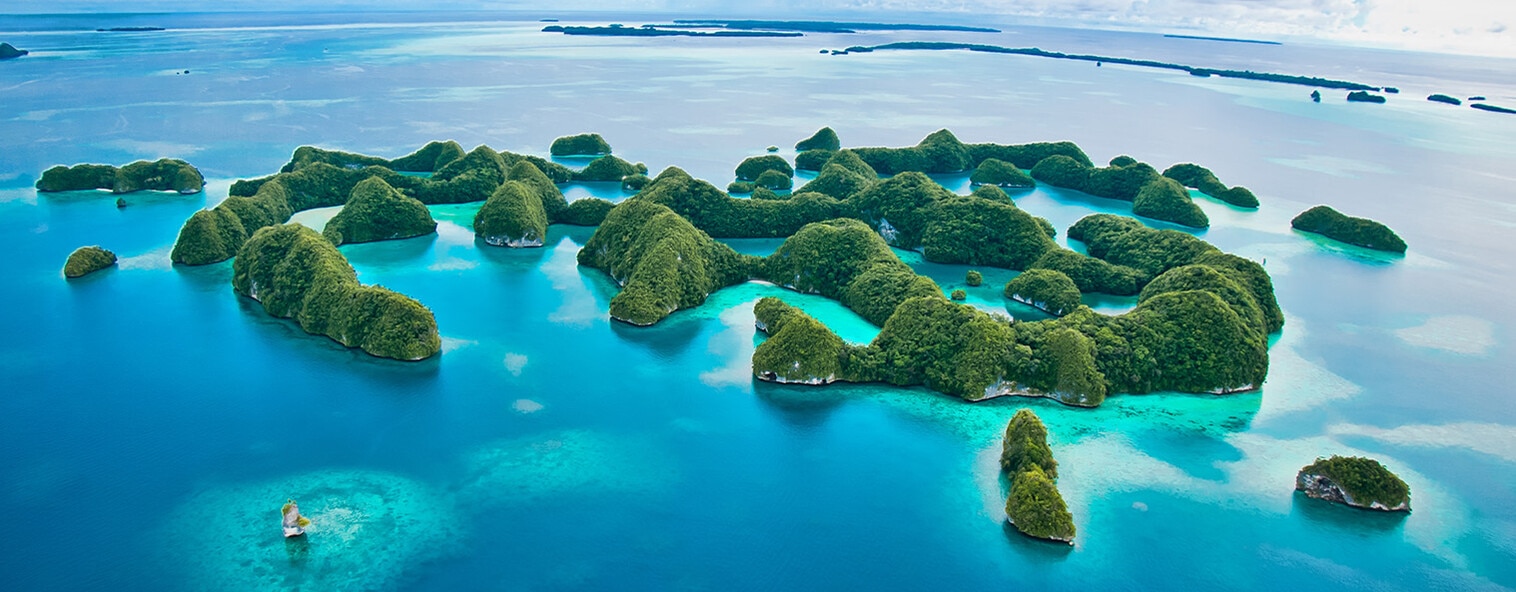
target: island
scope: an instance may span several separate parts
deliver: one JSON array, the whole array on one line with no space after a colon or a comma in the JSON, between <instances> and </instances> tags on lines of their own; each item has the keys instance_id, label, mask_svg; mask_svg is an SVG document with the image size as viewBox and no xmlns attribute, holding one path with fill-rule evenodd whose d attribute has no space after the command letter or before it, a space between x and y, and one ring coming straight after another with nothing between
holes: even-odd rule
<instances>
[{"instance_id":1,"label":"island","mask_svg":"<svg viewBox=\"0 0 1516 592\"><path fill-rule=\"evenodd\" d=\"M77 249L70 254L66 261L63 271L66 278L70 279L79 278L94 272L111 267L117 263L117 257L113 252L97 246L85 246Z\"/></svg>"},{"instance_id":2,"label":"island","mask_svg":"<svg viewBox=\"0 0 1516 592\"><path fill-rule=\"evenodd\" d=\"M736 169L735 174L739 181L756 181L760 175L767 171L774 171L788 178L794 176L794 170L791 166L783 157L776 155L765 155L746 158Z\"/></svg>"},{"instance_id":3,"label":"island","mask_svg":"<svg viewBox=\"0 0 1516 592\"><path fill-rule=\"evenodd\" d=\"M1007 520L1020 532L1029 537L1072 545L1076 532L1072 516L1056 486L1057 464L1047 443L1047 430L1037 415L1030 410L1024 408L1017 411L1008 423L1002 440L1001 469L1010 478L1011 486L1005 509Z\"/></svg>"},{"instance_id":4,"label":"island","mask_svg":"<svg viewBox=\"0 0 1516 592\"><path fill-rule=\"evenodd\" d=\"M119 168L110 165L82 164L71 166L57 166L47 169L35 185L39 191L46 192L79 191L103 189L119 194L146 190L169 191L187 195L202 192L204 185L203 177L197 169L183 160L165 158L153 162L137 161Z\"/></svg>"},{"instance_id":5,"label":"island","mask_svg":"<svg viewBox=\"0 0 1516 592\"><path fill-rule=\"evenodd\" d=\"M1347 216L1328 206L1318 205L1303 212L1292 219L1291 224L1294 229L1321 235L1345 243L1376 250L1399 253L1404 253L1407 249L1406 243L1392 230L1383 224L1369 219Z\"/></svg>"},{"instance_id":6,"label":"island","mask_svg":"<svg viewBox=\"0 0 1516 592\"><path fill-rule=\"evenodd\" d=\"M347 347L356 347L373 356L409 361L424 359L440 352L441 342L432 312L415 300L384 288L360 284L352 267L334 245L313 230L299 224L282 224L260 228L239 249L233 265L232 286L237 293L259 302L271 316L292 319L308 333L325 335Z\"/></svg>"},{"instance_id":7,"label":"island","mask_svg":"<svg viewBox=\"0 0 1516 592\"><path fill-rule=\"evenodd\" d=\"M1493 105L1485 103L1472 103L1469 107L1479 110L1490 112L1510 114L1516 114L1516 109Z\"/></svg>"},{"instance_id":8,"label":"island","mask_svg":"<svg viewBox=\"0 0 1516 592\"><path fill-rule=\"evenodd\" d=\"M1388 100L1382 95L1376 95L1366 91L1360 90L1349 92L1346 97L1346 101L1351 102L1378 103L1384 103Z\"/></svg>"},{"instance_id":9,"label":"island","mask_svg":"<svg viewBox=\"0 0 1516 592\"><path fill-rule=\"evenodd\" d=\"M1462 101L1460 99L1444 94L1431 94L1427 98L1428 101L1444 103L1452 105L1461 105Z\"/></svg>"},{"instance_id":10,"label":"island","mask_svg":"<svg viewBox=\"0 0 1516 592\"><path fill-rule=\"evenodd\" d=\"M1226 187L1209 169L1193 163L1182 163L1171 166L1163 171L1161 175L1175 180L1187 187L1199 190L1204 194L1235 206L1246 208L1256 208L1260 205L1258 199L1250 190L1242 186Z\"/></svg>"},{"instance_id":11,"label":"island","mask_svg":"<svg viewBox=\"0 0 1516 592\"><path fill-rule=\"evenodd\" d=\"M1016 48L992 45L945 42L908 41L872 46L857 46L846 48L845 54L892 50L961 50L1075 60L1177 70L1201 77L1215 76L1348 90L1380 90L1380 88L1361 83L1304 76L1260 72L1205 68L1150 60L1082 54L1068 54L1036 48Z\"/></svg>"},{"instance_id":12,"label":"island","mask_svg":"<svg viewBox=\"0 0 1516 592\"><path fill-rule=\"evenodd\" d=\"M1054 186L1073 189L1099 197L1132 202L1134 214L1196 228L1209 227L1208 217L1193 201L1180 183L1171 178L1161 175L1150 165L1125 156L1112 159L1107 167L1091 167L1067 156L1057 155L1039 161L1029 172L1035 180Z\"/></svg>"},{"instance_id":13,"label":"island","mask_svg":"<svg viewBox=\"0 0 1516 592\"><path fill-rule=\"evenodd\" d=\"M297 504L294 499L289 499L281 508L283 534L287 538L302 536L306 533L306 528L312 523L309 519L301 515Z\"/></svg>"},{"instance_id":14,"label":"island","mask_svg":"<svg viewBox=\"0 0 1516 592\"><path fill-rule=\"evenodd\" d=\"M627 177L634 175L646 175L648 169L646 165L641 163L634 164L612 155L604 155L592 161L581 170L573 173L572 180L578 182L611 182L620 183Z\"/></svg>"},{"instance_id":15,"label":"island","mask_svg":"<svg viewBox=\"0 0 1516 592\"><path fill-rule=\"evenodd\" d=\"M676 19L673 26L696 27L719 27L731 30L756 30L789 31L821 33L855 33L859 31L904 31L969 32L998 33L997 29L981 27L950 25L868 23L864 22L800 21L740 20L708 20Z\"/></svg>"},{"instance_id":16,"label":"island","mask_svg":"<svg viewBox=\"0 0 1516 592\"><path fill-rule=\"evenodd\" d=\"M17 58L31 53L27 50L20 50L8 43L0 43L0 60Z\"/></svg>"},{"instance_id":17,"label":"island","mask_svg":"<svg viewBox=\"0 0 1516 592\"><path fill-rule=\"evenodd\" d=\"M967 298L967 294L965 290L959 289L954 289L950 294L949 299L956 301L965 301Z\"/></svg>"},{"instance_id":18,"label":"island","mask_svg":"<svg viewBox=\"0 0 1516 592\"><path fill-rule=\"evenodd\" d=\"M1035 186L1035 180L1029 175L1010 163L994 158L987 158L976 167L970 177L971 185L991 185L1006 188L1030 188Z\"/></svg>"},{"instance_id":19,"label":"island","mask_svg":"<svg viewBox=\"0 0 1516 592\"><path fill-rule=\"evenodd\" d=\"M975 287L980 286L983 281L983 276L981 272L977 270L970 270L966 272L965 278L965 282L968 286Z\"/></svg>"},{"instance_id":20,"label":"island","mask_svg":"<svg viewBox=\"0 0 1516 592\"><path fill-rule=\"evenodd\" d=\"M606 26L567 26L553 25L542 28L542 32L555 32L567 35L610 36L621 37L668 37L673 36L696 37L802 37L803 33L793 32L725 30L711 32L695 31L676 28L660 28L654 25L645 25L641 27L628 27L617 24Z\"/></svg>"},{"instance_id":21,"label":"island","mask_svg":"<svg viewBox=\"0 0 1516 592\"><path fill-rule=\"evenodd\" d=\"M1007 283L1004 288L1005 297L1031 306L1055 316L1062 316L1074 311L1081 305L1079 287L1065 274L1053 269L1029 269Z\"/></svg>"},{"instance_id":22,"label":"island","mask_svg":"<svg viewBox=\"0 0 1516 592\"><path fill-rule=\"evenodd\" d=\"M764 171L757 176L753 182L755 188L767 189L773 191L790 190L793 186L792 176L784 174L781 170L770 169Z\"/></svg>"},{"instance_id":23,"label":"island","mask_svg":"<svg viewBox=\"0 0 1516 592\"><path fill-rule=\"evenodd\" d=\"M555 138L550 147L550 153L554 156L572 156L603 155L612 153L611 147L599 134L591 133Z\"/></svg>"},{"instance_id":24,"label":"island","mask_svg":"<svg viewBox=\"0 0 1516 592\"><path fill-rule=\"evenodd\" d=\"M813 150L820 150L835 151L841 149L840 139L834 130L829 127L823 127L811 136L796 143L795 150L801 152Z\"/></svg>"},{"instance_id":25,"label":"island","mask_svg":"<svg viewBox=\"0 0 1516 592\"><path fill-rule=\"evenodd\" d=\"M1334 455L1328 458L1319 458L1313 463L1302 468L1297 474L1295 488L1309 497L1347 505L1352 507L1372 510L1394 512L1410 512L1410 491L1406 483L1376 460L1362 457L1346 457Z\"/></svg>"},{"instance_id":26,"label":"island","mask_svg":"<svg viewBox=\"0 0 1516 592\"><path fill-rule=\"evenodd\" d=\"M378 177L371 177L357 184L354 188L349 199L340 212L327 222L321 234L335 245L410 238L435 232L436 224L426 207L420 202L403 194Z\"/></svg>"}]
</instances>

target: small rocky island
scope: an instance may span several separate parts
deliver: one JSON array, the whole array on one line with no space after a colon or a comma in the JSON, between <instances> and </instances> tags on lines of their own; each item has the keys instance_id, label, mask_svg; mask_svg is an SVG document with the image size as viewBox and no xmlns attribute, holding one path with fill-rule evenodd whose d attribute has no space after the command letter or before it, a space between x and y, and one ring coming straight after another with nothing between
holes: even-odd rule
<instances>
[{"instance_id":1,"label":"small rocky island","mask_svg":"<svg viewBox=\"0 0 1516 592\"><path fill-rule=\"evenodd\" d=\"M1011 486L1005 509L1007 520L1020 532L1031 537L1072 545L1077 529L1056 484L1057 464L1047 443L1047 430L1036 414L1028 409L1019 409L1005 428L1000 461L1003 472L1010 476Z\"/></svg>"},{"instance_id":2,"label":"small rocky island","mask_svg":"<svg viewBox=\"0 0 1516 592\"><path fill-rule=\"evenodd\" d=\"M1351 102L1378 103L1384 103L1388 100L1384 96L1375 94L1365 91L1360 90L1349 92L1346 97L1346 101Z\"/></svg>"},{"instance_id":3,"label":"small rocky island","mask_svg":"<svg viewBox=\"0 0 1516 592\"><path fill-rule=\"evenodd\" d=\"M0 60L17 58L23 56L28 55L30 52L26 50L20 50L8 43L0 43Z\"/></svg>"},{"instance_id":4,"label":"small rocky island","mask_svg":"<svg viewBox=\"0 0 1516 592\"><path fill-rule=\"evenodd\" d=\"M70 279L78 278L115 265L118 257L112 252L97 246L86 246L78 249L71 253L66 262L64 269L64 276Z\"/></svg>"},{"instance_id":5,"label":"small rocky island","mask_svg":"<svg viewBox=\"0 0 1516 592\"><path fill-rule=\"evenodd\" d=\"M1012 164L996 158L987 158L976 167L970 177L971 185L991 185L1006 188L1014 188L1021 189L1035 187L1035 179Z\"/></svg>"},{"instance_id":6,"label":"small rocky island","mask_svg":"<svg viewBox=\"0 0 1516 592\"><path fill-rule=\"evenodd\" d=\"M44 192L83 191L101 189L120 194L146 190L171 191L186 195L202 192L204 185L203 177L197 168L182 160L165 158L153 162L137 161L119 168L110 165L82 164L71 166L56 166L46 170L36 184L38 190Z\"/></svg>"},{"instance_id":7,"label":"small rocky island","mask_svg":"<svg viewBox=\"0 0 1516 592\"><path fill-rule=\"evenodd\" d=\"M554 140L550 147L550 155L555 156L595 156L608 154L612 152L611 146L598 134L591 133L560 137Z\"/></svg>"},{"instance_id":8,"label":"small rocky island","mask_svg":"<svg viewBox=\"0 0 1516 592\"><path fill-rule=\"evenodd\" d=\"M1298 230L1322 235L1335 240L1362 247L1389 252L1404 253L1407 248L1406 243L1392 230L1383 224L1369 219L1347 216L1328 206L1320 205L1303 212L1294 218L1291 223L1292 227Z\"/></svg>"},{"instance_id":9,"label":"small rocky island","mask_svg":"<svg viewBox=\"0 0 1516 592\"><path fill-rule=\"evenodd\" d=\"M1318 458L1313 464L1301 468L1296 478L1296 489L1310 497L1370 510L1397 512L1410 512L1410 491L1406 483L1376 460L1362 457L1344 457L1335 455L1329 458Z\"/></svg>"}]
</instances>

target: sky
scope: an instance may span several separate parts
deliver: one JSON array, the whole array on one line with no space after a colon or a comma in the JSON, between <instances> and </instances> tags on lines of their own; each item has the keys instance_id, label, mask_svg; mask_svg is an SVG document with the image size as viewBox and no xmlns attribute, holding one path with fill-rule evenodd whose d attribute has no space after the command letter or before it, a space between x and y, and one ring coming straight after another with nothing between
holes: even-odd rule
<instances>
[{"instance_id":1,"label":"sky","mask_svg":"<svg viewBox=\"0 0 1516 592\"><path fill-rule=\"evenodd\" d=\"M757 16L775 19L835 18L877 21L888 12L937 12L945 22L960 14L969 24L989 13L1008 23L1053 24L1161 32L1191 32L1280 39L1307 38L1401 48L1516 57L1516 0L429 0L326 0L318 4L303 0L14 0L0 12L17 13L64 12L127 12L310 10L317 5L320 10L539 10L547 12L584 11L633 11L708 16Z\"/></svg>"}]
</instances>

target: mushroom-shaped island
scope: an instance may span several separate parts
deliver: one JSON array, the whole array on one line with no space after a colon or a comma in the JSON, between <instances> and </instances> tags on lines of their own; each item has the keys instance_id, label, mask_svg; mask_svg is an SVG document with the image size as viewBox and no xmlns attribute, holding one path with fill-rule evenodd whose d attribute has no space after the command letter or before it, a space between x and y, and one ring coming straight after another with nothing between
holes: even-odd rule
<instances>
[{"instance_id":1,"label":"mushroom-shaped island","mask_svg":"<svg viewBox=\"0 0 1516 592\"><path fill-rule=\"evenodd\" d=\"M1318 458L1313 464L1301 468L1296 478L1296 489L1311 497L1365 509L1396 512L1410 512L1410 491L1406 483L1376 460L1363 457L1346 457L1334 455L1329 458Z\"/></svg>"},{"instance_id":2,"label":"mushroom-shaped island","mask_svg":"<svg viewBox=\"0 0 1516 592\"><path fill-rule=\"evenodd\" d=\"M77 249L68 256L64 269L64 276L70 279L78 278L109 267L116 264L117 257L114 253L98 246L86 246Z\"/></svg>"},{"instance_id":3,"label":"mushroom-shaped island","mask_svg":"<svg viewBox=\"0 0 1516 592\"><path fill-rule=\"evenodd\" d=\"M554 140L550 147L550 154L554 156L588 156L610 154L612 150L610 145L598 134L592 133L588 133L570 136L560 137Z\"/></svg>"},{"instance_id":4,"label":"mushroom-shaped island","mask_svg":"<svg viewBox=\"0 0 1516 592\"><path fill-rule=\"evenodd\" d=\"M118 194L146 190L171 191L183 194L194 194L203 190L204 180L199 170L182 160L165 158L153 162L137 161L119 168L109 165L83 164L72 166L56 166L46 170L36 184L38 190L44 192L77 191L106 189Z\"/></svg>"}]
</instances>

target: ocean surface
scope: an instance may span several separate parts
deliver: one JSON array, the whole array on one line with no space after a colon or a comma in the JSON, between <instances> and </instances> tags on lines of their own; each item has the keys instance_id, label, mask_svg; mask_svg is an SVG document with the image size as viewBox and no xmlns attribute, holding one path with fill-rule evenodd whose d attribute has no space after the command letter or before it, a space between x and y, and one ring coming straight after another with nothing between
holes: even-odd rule
<instances>
[{"instance_id":1,"label":"ocean surface","mask_svg":"<svg viewBox=\"0 0 1516 592\"><path fill-rule=\"evenodd\" d=\"M0 571L9 590L411 590L1178 589L1489 590L1516 588L1516 306L1516 117L1423 101L1436 91L1516 107L1516 61L1297 44L1276 46L1007 25L1003 33L818 34L794 39L593 38L540 33L539 15L283 15L0 16L0 38L33 54L0 64L0 494ZM799 305L856 344L879 330L835 302L758 283L726 289L648 329L610 322L606 309L616 284L574 259L593 229L553 226L544 249L504 249L476 243L469 225L478 204L434 207L437 235L341 248L362 279L412 296L435 311L445 352L420 364L380 360L303 331L230 290L231 263L176 268L168 253L185 218L225 198L230 181L274 173L300 144L397 157L437 138L543 155L555 136L598 131L622 157L658 170L675 165L723 187L742 158L791 145L822 126L834 126L846 146L905 146L944 126L968 142L1075 141L1100 163L1123 153L1158 166L1195 161L1260 196L1256 212L1197 197L1213 224L1199 235L1227 251L1266 262L1288 322L1272 342L1270 377L1259 393L1115 396L1096 410L1016 398L971 405L927 390L865 385L785 388L752 380L753 302L768 295ZM1006 419L1025 406L1044 418L1079 538L1073 548L1033 541L1004 526L997 448ZM920 51L827 56L817 50L907 40L951 40L1328 77L1401 88L1386 105L1348 104L1336 90L1312 104L1306 87L1022 56ZM1413 513L1392 517L1313 502L1292 492L1297 469L1327 454L1373 455L1411 484ZM38 195L32 183L50 165L184 157L209 178L203 195L129 194L124 209L105 191ZM1407 255L1389 257L1291 231L1290 217L1318 203L1388 223L1411 245ZM1045 187L1012 195L1022 208L1065 228L1089 212L1130 213L1130 205ZM71 250L95 243L117 252L120 266L72 282L60 273ZM986 270L985 286L969 289L971 304L1022 318L1039 318L998 294L1014 271ZM304 542L280 538L277 508L293 497L316 524ZM947 290L961 287L966 268L900 255ZM615 186L566 186L569 196L626 197ZM766 255L778 240L732 240L740 251ZM1088 299L1100 311L1119 315L1132 299ZM150 25L170 31L102 34L93 28ZM296 216L318 228L332 210ZM965 193L963 175L938 180Z\"/></svg>"}]
</instances>

